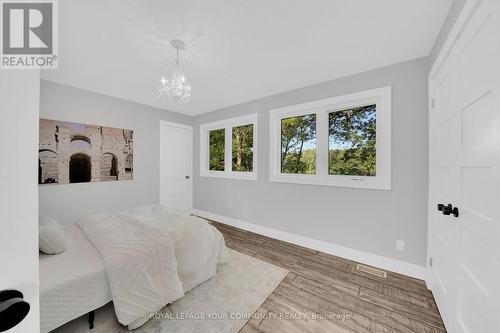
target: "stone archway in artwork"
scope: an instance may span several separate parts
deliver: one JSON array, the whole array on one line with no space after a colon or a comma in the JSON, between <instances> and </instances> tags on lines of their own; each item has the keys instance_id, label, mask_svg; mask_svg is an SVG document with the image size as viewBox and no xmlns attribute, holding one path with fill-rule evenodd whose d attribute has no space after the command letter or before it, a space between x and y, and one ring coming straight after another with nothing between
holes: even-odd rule
<instances>
[{"instance_id":1,"label":"stone archway in artwork","mask_svg":"<svg viewBox=\"0 0 500 333\"><path fill-rule=\"evenodd\" d=\"M91 173L92 167L91 158L89 155L82 153L76 153L71 155L69 165L69 182L72 183L91 182Z\"/></svg>"},{"instance_id":2,"label":"stone archway in artwork","mask_svg":"<svg viewBox=\"0 0 500 333\"><path fill-rule=\"evenodd\" d=\"M39 155L38 162L39 160L38 177L38 184L58 183L59 179L58 166L58 155L55 151L48 149L39 149Z\"/></svg>"},{"instance_id":3,"label":"stone archway in artwork","mask_svg":"<svg viewBox=\"0 0 500 333\"><path fill-rule=\"evenodd\" d=\"M118 168L118 158L112 153L107 152L100 155L100 180L105 181L118 180L119 171Z\"/></svg>"},{"instance_id":4,"label":"stone archway in artwork","mask_svg":"<svg viewBox=\"0 0 500 333\"><path fill-rule=\"evenodd\" d=\"M91 149L92 145L90 138L86 136L82 135L73 135L71 138L69 145L70 148L79 150L84 149Z\"/></svg>"}]
</instances>

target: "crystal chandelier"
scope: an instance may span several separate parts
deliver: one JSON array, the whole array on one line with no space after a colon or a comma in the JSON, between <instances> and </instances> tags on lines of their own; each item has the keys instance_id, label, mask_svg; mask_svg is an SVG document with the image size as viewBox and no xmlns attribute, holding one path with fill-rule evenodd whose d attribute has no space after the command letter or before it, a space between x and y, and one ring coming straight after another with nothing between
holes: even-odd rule
<instances>
[{"instance_id":1,"label":"crystal chandelier","mask_svg":"<svg viewBox=\"0 0 500 333\"><path fill-rule=\"evenodd\" d=\"M164 100L167 96L178 103L187 103L191 94L191 84L187 81L185 76L179 64L179 50L183 50L185 48L185 44L179 40L173 40L169 43L176 49L176 67L169 80L163 74L160 80L160 85L158 89L158 97Z\"/></svg>"}]
</instances>

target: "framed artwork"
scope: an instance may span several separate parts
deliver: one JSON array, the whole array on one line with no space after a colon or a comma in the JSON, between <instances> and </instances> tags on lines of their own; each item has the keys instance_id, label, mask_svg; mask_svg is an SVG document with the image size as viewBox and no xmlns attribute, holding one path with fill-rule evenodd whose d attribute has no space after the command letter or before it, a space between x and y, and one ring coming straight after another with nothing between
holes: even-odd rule
<instances>
[{"instance_id":1,"label":"framed artwork","mask_svg":"<svg viewBox=\"0 0 500 333\"><path fill-rule=\"evenodd\" d=\"M39 166L38 177L38 184L61 184L108 181L133 180L133 134L132 130L44 119L40 119L39 142L39 155L38 162Z\"/></svg>"}]
</instances>

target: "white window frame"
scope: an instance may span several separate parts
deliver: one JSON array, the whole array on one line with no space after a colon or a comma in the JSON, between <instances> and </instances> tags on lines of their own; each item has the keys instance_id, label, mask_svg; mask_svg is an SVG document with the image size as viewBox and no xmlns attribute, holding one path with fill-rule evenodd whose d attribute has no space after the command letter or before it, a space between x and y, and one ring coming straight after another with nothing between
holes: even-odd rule
<instances>
[{"instance_id":1,"label":"white window frame","mask_svg":"<svg viewBox=\"0 0 500 333\"><path fill-rule=\"evenodd\" d=\"M380 88L326 99L270 110L270 181L278 182L358 188L385 190L391 190L391 86ZM376 176L362 176L328 175L328 152L329 146L328 114L334 111L340 111L356 107L376 104ZM293 174L281 173L281 119L316 113L316 174Z\"/></svg>"},{"instance_id":2,"label":"white window frame","mask_svg":"<svg viewBox=\"0 0 500 333\"><path fill-rule=\"evenodd\" d=\"M226 178L257 181L257 132L257 113L244 116L228 119L202 124L200 126L200 176L205 177ZM232 128L240 126L244 126L245 125L253 125L253 172L232 171ZM214 171L209 169L209 132L217 129L225 129L225 144L224 167L224 171Z\"/></svg>"}]
</instances>

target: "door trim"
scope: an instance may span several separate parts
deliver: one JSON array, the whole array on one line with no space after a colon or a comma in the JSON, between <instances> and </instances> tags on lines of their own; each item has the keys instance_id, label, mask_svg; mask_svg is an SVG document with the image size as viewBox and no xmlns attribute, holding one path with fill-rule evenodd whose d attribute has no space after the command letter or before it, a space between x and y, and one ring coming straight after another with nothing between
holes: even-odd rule
<instances>
[{"instance_id":1,"label":"door trim","mask_svg":"<svg viewBox=\"0 0 500 333\"><path fill-rule=\"evenodd\" d=\"M193 186L194 182L193 175L193 126L180 123L172 122L170 121L160 120L159 125L159 158L158 163L161 164L161 153L162 155L161 146L161 131L164 126L174 127L183 129L187 129L189 133L189 143L188 145L190 150L189 154L190 158L189 176L191 180L190 193L189 192L190 202L189 213L191 213L193 209ZM159 184L158 189L158 205L161 201L161 169L159 164L158 175Z\"/></svg>"},{"instance_id":2,"label":"door trim","mask_svg":"<svg viewBox=\"0 0 500 333\"><path fill-rule=\"evenodd\" d=\"M444 63L448 57L455 43L459 38L462 32L469 20L470 16L474 13L476 8L483 0L467 0L455 23L453 27L447 37L444 44L433 65L430 71L429 76L429 81L435 78Z\"/></svg>"}]
</instances>

